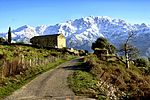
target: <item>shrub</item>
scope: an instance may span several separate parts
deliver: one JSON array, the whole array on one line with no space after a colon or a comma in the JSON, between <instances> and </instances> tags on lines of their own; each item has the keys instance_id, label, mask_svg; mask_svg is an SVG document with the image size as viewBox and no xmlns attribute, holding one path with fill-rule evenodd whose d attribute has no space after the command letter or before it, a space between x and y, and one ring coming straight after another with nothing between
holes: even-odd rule
<instances>
[{"instance_id":1,"label":"shrub","mask_svg":"<svg viewBox=\"0 0 150 100\"><path fill-rule=\"evenodd\" d=\"M96 48L103 49L107 49L110 54L114 54L116 51L116 47L108 42L108 40L102 37L98 38L95 42L96 43L92 43L92 47L91 48L95 51Z\"/></svg>"},{"instance_id":2,"label":"shrub","mask_svg":"<svg viewBox=\"0 0 150 100\"><path fill-rule=\"evenodd\" d=\"M138 67L148 67L149 66L149 62L145 59L143 58L139 58L135 60L135 65Z\"/></svg>"},{"instance_id":3,"label":"shrub","mask_svg":"<svg viewBox=\"0 0 150 100\"><path fill-rule=\"evenodd\" d=\"M4 40L1 36L0 39L0 44L2 44L5 40L5 38Z\"/></svg>"}]
</instances>

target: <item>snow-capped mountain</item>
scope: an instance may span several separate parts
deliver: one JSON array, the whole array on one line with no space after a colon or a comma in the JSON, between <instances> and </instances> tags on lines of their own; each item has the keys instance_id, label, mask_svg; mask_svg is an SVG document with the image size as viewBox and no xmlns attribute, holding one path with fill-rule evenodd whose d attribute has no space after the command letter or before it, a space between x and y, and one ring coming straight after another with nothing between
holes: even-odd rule
<instances>
[{"instance_id":1,"label":"snow-capped mountain","mask_svg":"<svg viewBox=\"0 0 150 100\"><path fill-rule=\"evenodd\" d=\"M150 36L150 26L143 23L144 24L136 24L132 25L129 23L123 20L119 19L115 19L105 16L99 16L97 17L91 16L82 18L79 19L71 20L51 26L45 25L34 27L33 27L26 25L21 27L17 29L12 31L12 34L13 40L18 41L24 41L25 43L29 43L29 39L33 37L34 36L41 35L52 34L63 33L65 36L67 40L67 46L79 49L85 49L91 51L91 46L92 44L97 38L102 36L103 37L107 38L111 43L117 45L115 46L119 46L128 36L128 34L131 30L132 31L136 34L136 38L133 39L132 43L133 43L141 50L141 54L144 55L146 55L150 57L150 42L149 44ZM1 33L0 36L7 37L7 33Z\"/></svg>"},{"instance_id":2,"label":"snow-capped mountain","mask_svg":"<svg viewBox=\"0 0 150 100\"><path fill-rule=\"evenodd\" d=\"M23 25L25 26L20 27L15 30L12 31L12 39L17 42L22 42L29 43L30 42L30 38L34 36L39 35L36 31L35 28L32 27L28 25ZM7 33L6 36L7 38Z\"/></svg>"}]
</instances>

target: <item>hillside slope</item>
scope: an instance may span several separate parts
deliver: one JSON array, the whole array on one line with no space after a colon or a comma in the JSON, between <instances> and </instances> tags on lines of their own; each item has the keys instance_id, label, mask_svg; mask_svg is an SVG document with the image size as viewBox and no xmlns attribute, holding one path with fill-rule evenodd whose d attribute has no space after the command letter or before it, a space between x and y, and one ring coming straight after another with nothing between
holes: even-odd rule
<instances>
[{"instance_id":1,"label":"hillside slope","mask_svg":"<svg viewBox=\"0 0 150 100\"><path fill-rule=\"evenodd\" d=\"M76 95L84 95L95 98L98 100L149 100L150 94L150 70L148 71L144 70L148 68L144 68L135 66L131 63L130 64L130 68L126 68L124 63L121 62L117 60L102 60L98 59L95 55L90 55L86 57L85 56L84 63L82 63L75 69L78 69L67 79L69 79L70 87L72 88ZM148 67L149 69L150 69L150 67Z\"/></svg>"},{"instance_id":2,"label":"hillside slope","mask_svg":"<svg viewBox=\"0 0 150 100\"><path fill-rule=\"evenodd\" d=\"M0 99L2 99L7 96L11 94L14 90L15 91L30 81L38 75L56 67L60 64L66 61L74 58L75 56L69 54L69 53L54 49L53 50L49 50L40 48L35 48L30 46L16 45L17 44L13 45L13 44L11 45L0 45L0 85Z\"/></svg>"}]
</instances>

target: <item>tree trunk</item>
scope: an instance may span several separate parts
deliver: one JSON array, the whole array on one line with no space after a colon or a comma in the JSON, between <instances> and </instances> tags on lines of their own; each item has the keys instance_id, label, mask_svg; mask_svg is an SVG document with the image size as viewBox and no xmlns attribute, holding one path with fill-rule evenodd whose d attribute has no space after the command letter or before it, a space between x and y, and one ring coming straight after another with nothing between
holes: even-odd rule
<instances>
[{"instance_id":1,"label":"tree trunk","mask_svg":"<svg viewBox=\"0 0 150 100\"><path fill-rule=\"evenodd\" d=\"M127 44L125 44L125 52L126 64L126 68L129 68L129 58L127 50Z\"/></svg>"},{"instance_id":2,"label":"tree trunk","mask_svg":"<svg viewBox=\"0 0 150 100\"><path fill-rule=\"evenodd\" d=\"M127 68L131 67L129 65L129 60L128 53L126 53L126 68Z\"/></svg>"}]
</instances>

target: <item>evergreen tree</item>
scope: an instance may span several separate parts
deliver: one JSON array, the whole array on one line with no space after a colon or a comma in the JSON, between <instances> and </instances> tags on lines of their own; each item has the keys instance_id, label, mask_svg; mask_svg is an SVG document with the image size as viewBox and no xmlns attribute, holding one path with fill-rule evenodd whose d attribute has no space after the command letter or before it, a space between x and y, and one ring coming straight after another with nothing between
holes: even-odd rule
<instances>
[{"instance_id":1,"label":"evergreen tree","mask_svg":"<svg viewBox=\"0 0 150 100\"><path fill-rule=\"evenodd\" d=\"M116 50L115 46L109 43L107 39L102 37L98 38L95 42L96 43L92 43L92 47L91 47L94 51L95 49L96 48L103 49L107 49L109 54L114 54Z\"/></svg>"},{"instance_id":2,"label":"evergreen tree","mask_svg":"<svg viewBox=\"0 0 150 100\"><path fill-rule=\"evenodd\" d=\"M104 48L106 49L108 47L109 43L110 42L106 41L108 40L102 37L98 38L95 42L96 43L92 43L92 49L95 50L95 48L105 49Z\"/></svg>"},{"instance_id":3,"label":"evergreen tree","mask_svg":"<svg viewBox=\"0 0 150 100\"><path fill-rule=\"evenodd\" d=\"M8 34L8 42L10 45L12 37L11 36L11 27L9 27Z\"/></svg>"}]
</instances>

